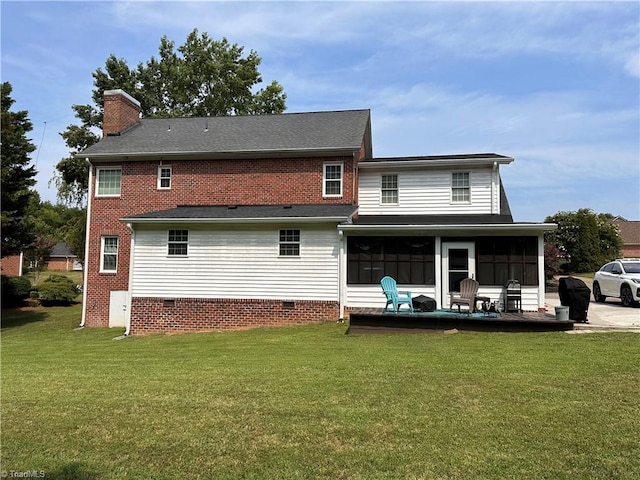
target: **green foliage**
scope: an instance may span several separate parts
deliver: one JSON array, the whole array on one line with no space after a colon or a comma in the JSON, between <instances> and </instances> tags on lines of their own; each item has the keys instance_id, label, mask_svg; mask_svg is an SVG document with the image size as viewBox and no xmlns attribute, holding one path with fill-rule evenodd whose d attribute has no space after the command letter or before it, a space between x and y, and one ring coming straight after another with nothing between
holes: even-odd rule
<instances>
[{"instance_id":1,"label":"green foliage","mask_svg":"<svg viewBox=\"0 0 640 480\"><path fill-rule=\"evenodd\" d=\"M57 172L54 179L60 199L70 204L82 205L88 188L88 166L82 157L74 155L97 142L101 138L93 132L102 126L103 116L104 90L122 89L140 101L142 114L146 117L203 116L237 115L281 113L286 109L284 88L274 80L264 88L256 89L264 81L258 69L261 59L253 49L245 55L244 48L236 44L232 44L225 38L219 41L214 40L205 33L199 34L195 28L187 37L185 43L178 47L165 36L161 37L157 58L153 56L145 63L141 62L134 68L130 68L124 59L119 59L112 53L106 60L104 69L98 68L93 74L92 105L77 105L71 106L82 125L71 125L61 134L70 150L71 156L63 159L56 166Z\"/></svg>"},{"instance_id":2,"label":"green foliage","mask_svg":"<svg viewBox=\"0 0 640 480\"><path fill-rule=\"evenodd\" d=\"M5 307L19 305L23 300L29 296L31 288L31 283L27 277L11 276L1 275L1 284L2 306Z\"/></svg>"},{"instance_id":3,"label":"green foliage","mask_svg":"<svg viewBox=\"0 0 640 480\"><path fill-rule=\"evenodd\" d=\"M38 289L40 299L44 305L49 304L68 304L73 302L79 294L80 291L74 282L69 278L63 275L53 274L39 284Z\"/></svg>"},{"instance_id":4,"label":"green foliage","mask_svg":"<svg viewBox=\"0 0 640 480\"><path fill-rule=\"evenodd\" d=\"M79 261L83 262L84 256L86 220L86 208L69 207L62 204L53 205L49 202L42 202L35 192L29 202L24 221L29 225L29 229L35 234L37 239L30 247L25 250L25 255L28 261L37 267L42 266L48 257L48 252L43 243L43 239L49 239L52 243L49 248L60 242L66 242L69 249L78 257Z\"/></svg>"},{"instance_id":5,"label":"green foliage","mask_svg":"<svg viewBox=\"0 0 640 480\"><path fill-rule=\"evenodd\" d=\"M557 223L559 229L545 233L545 242L556 244L567 262L566 267L569 272L587 272L597 270L605 263L619 256L622 244L617 226L610 220L614 217L610 214L597 214L589 209L580 209L575 212L559 212L552 216L546 218L545 222Z\"/></svg>"},{"instance_id":6,"label":"green foliage","mask_svg":"<svg viewBox=\"0 0 640 480\"><path fill-rule=\"evenodd\" d=\"M546 280L551 280L552 278L560 273L560 261L562 254L558 246L554 243L544 243L544 260L545 276Z\"/></svg>"},{"instance_id":7,"label":"green foliage","mask_svg":"<svg viewBox=\"0 0 640 480\"><path fill-rule=\"evenodd\" d=\"M72 219L69 220L64 238L70 251L76 255L79 262L84 265L85 253L86 221L86 216L87 212L85 208L77 211Z\"/></svg>"},{"instance_id":8,"label":"green foliage","mask_svg":"<svg viewBox=\"0 0 640 480\"><path fill-rule=\"evenodd\" d=\"M2 232L1 255L5 256L19 253L32 242L33 236L23 218L33 192L32 188L35 184L36 169L31 164L30 154L37 148L26 136L32 129L32 124L28 118L28 111L9 111L15 101L11 98L12 87L10 83L4 81L1 85L1 192L1 226Z\"/></svg>"}]
</instances>

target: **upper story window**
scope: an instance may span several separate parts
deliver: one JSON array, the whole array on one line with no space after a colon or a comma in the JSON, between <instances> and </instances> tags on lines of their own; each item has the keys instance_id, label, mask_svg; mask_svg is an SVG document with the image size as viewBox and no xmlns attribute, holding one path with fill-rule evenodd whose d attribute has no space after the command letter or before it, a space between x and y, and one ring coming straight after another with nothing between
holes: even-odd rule
<instances>
[{"instance_id":1,"label":"upper story window","mask_svg":"<svg viewBox=\"0 0 640 480\"><path fill-rule=\"evenodd\" d=\"M158 172L157 189L171 189L172 166L162 166L162 165L158 167Z\"/></svg>"},{"instance_id":2,"label":"upper story window","mask_svg":"<svg viewBox=\"0 0 640 480\"><path fill-rule=\"evenodd\" d=\"M122 169L119 167L97 167L96 192L96 196L119 196L121 192L121 185Z\"/></svg>"},{"instance_id":3,"label":"upper story window","mask_svg":"<svg viewBox=\"0 0 640 480\"><path fill-rule=\"evenodd\" d=\"M391 175L382 175L381 186L381 204L398 204L398 177L396 173Z\"/></svg>"},{"instance_id":4,"label":"upper story window","mask_svg":"<svg viewBox=\"0 0 640 480\"><path fill-rule=\"evenodd\" d=\"M117 271L118 242L118 236L103 236L101 239L101 253L100 272L113 273Z\"/></svg>"},{"instance_id":5,"label":"upper story window","mask_svg":"<svg viewBox=\"0 0 640 480\"><path fill-rule=\"evenodd\" d=\"M343 163L324 163L323 180L323 197L338 197L342 196L343 172Z\"/></svg>"},{"instance_id":6,"label":"upper story window","mask_svg":"<svg viewBox=\"0 0 640 480\"><path fill-rule=\"evenodd\" d=\"M470 176L469 172L452 172L452 184L451 198L453 203L470 203Z\"/></svg>"},{"instance_id":7,"label":"upper story window","mask_svg":"<svg viewBox=\"0 0 640 480\"><path fill-rule=\"evenodd\" d=\"M189 231L180 229L172 229L168 231L168 256L186 256L188 253L188 249Z\"/></svg>"},{"instance_id":8,"label":"upper story window","mask_svg":"<svg viewBox=\"0 0 640 480\"><path fill-rule=\"evenodd\" d=\"M279 231L279 256L300 256L300 230L296 229L285 229Z\"/></svg>"}]
</instances>

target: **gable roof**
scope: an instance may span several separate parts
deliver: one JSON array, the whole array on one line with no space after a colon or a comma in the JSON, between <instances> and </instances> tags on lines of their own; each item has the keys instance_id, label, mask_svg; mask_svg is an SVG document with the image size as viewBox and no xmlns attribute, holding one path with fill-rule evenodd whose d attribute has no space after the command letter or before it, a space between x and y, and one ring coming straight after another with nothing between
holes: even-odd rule
<instances>
[{"instance_id":1,"label":"gable roof","mask_svg":"<svg viewBox=\"0 0 640 480\"><path fill-rule=\"evenodd\" d=\"M244 205L210 206L187 205L165 210L155 211L123 217L120 221L132 223L189 223L226 222L233 223L246 222L283 221L287 220L302 221L347 221L357 212L357 206L349 204L302 204L298 205Z\"/></svg>"},{"instance_id":2,"label":"gable roof","mask_svg":"<svg viewBox=\"0 0 640 480\"><path fill-rule=\"evenodd\" d=\"M197 156L211 158L227 157L296 156L302 153L306 156L320 156L330 154L352 154L360 149L365 138L370 139L370 110L353 110L303 113L291 113L275 115L256 115L178 118L143 118L130 128L118 134L107 136L78 154L93 161L116 159L121 157L140 158ZM368 139L365 144L369 150L371 143Z\"/></svg>"},{"instance_id":3,"label":"gable roof","mask_svg":"<svg viewBox=\"0 0 640 480\"><path fill-rule=\"evenodd\" d=\"M60 257L76 257L76 255L69 249L68 245L64 242L60 242L55 244L52 248L50 255L51 258Z\"/></svg>"}]
</instances>

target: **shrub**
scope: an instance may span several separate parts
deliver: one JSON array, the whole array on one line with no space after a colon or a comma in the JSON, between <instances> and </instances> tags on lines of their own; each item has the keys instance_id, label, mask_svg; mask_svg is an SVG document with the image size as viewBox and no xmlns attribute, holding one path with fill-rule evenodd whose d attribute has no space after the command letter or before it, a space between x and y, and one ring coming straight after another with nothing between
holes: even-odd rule
<instances>
[{"instance_id":1,"label":"shrub","mask_svg":"<svg viewBox=\"0 0 640 480\"><path fill-rule=\"evenodd\" d=\"M39 297L43 305L60 304L69 304L73 302L80 292L72 279L62 275L55 274L42 281L38 288Z\"/></svg>"},{"instance_id":2,"label":"shrub","mask_svg":"<svg viewBox=\"0 0 640 480\"><path fill-rule=\"evenodd\" d=\"M31 281L26 277L10 276L2 275L1 284L2 306L13 306L20 305L24 299L28 297L31 289Z\"/></svg>"}]
</instances>

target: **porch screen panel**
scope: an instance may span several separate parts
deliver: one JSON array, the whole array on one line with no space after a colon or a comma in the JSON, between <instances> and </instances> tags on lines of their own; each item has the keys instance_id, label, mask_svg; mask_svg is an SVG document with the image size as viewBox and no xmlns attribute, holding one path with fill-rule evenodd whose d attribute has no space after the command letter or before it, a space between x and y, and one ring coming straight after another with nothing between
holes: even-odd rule
<instances>
[{"instance_id":1,"label":"porch screen panel","mask_svg":"<svg viewBox=\"0 0 640 480\"><path fill-rule=\"evenodd\" d=\"M435 284L435 243L433 238L429 237L349 237L347 244L347 280L349 284L377 284L385 276L392 276L399 284L409 284L430 285Z\"/></svg>"},{"instance_id":2,"label":"porch screen panel","mask_svg":"<svg viewBox=\"0 0 640 480\"><path fill-rule=\"evenodd\" d=\"M537 237L486 237L478 239L477 246L477 278L481 285L505 285L508 280L513 279L520 281L522 285L536 286L538 281L538 264L537 259L538 241Z\"/></svg>"}]
</instances>

